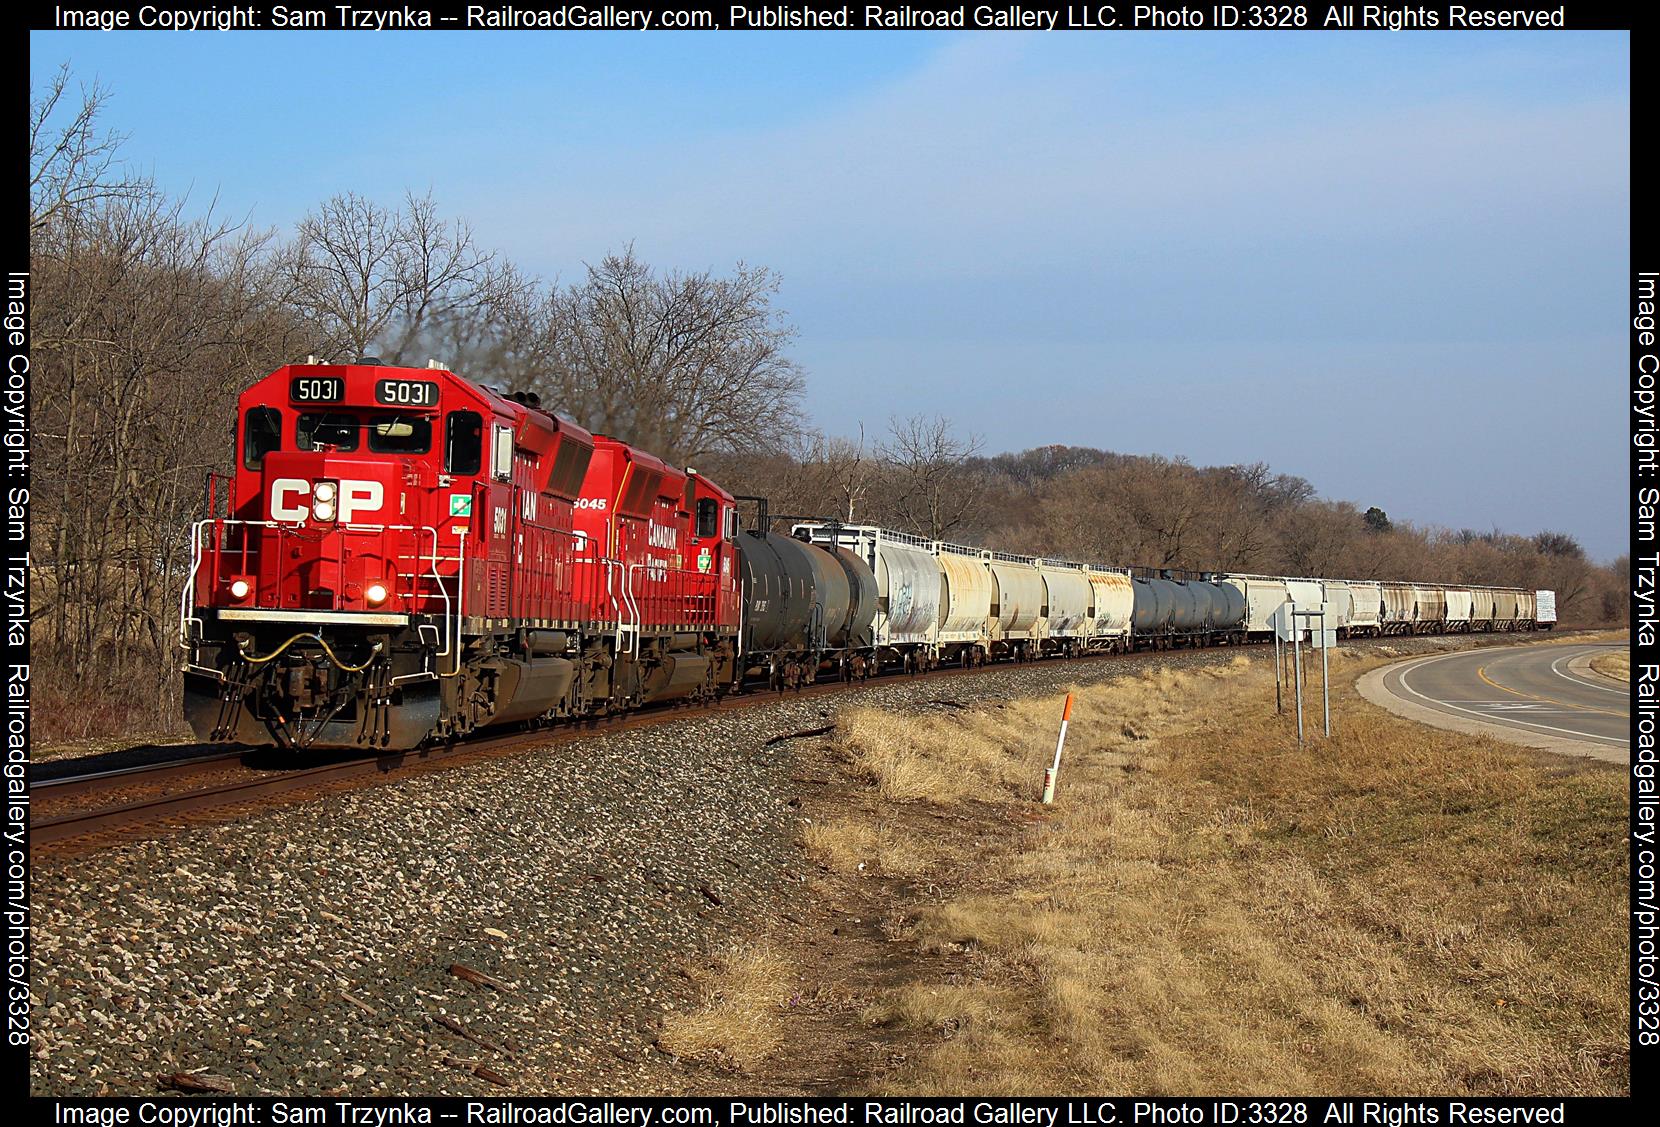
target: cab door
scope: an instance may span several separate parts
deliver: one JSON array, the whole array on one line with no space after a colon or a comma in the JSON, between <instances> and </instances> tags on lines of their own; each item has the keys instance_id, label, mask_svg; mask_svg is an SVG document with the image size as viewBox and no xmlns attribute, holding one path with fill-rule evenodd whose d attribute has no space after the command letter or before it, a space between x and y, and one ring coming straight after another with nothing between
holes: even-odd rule
<instances>
[{"instance_id":1,"label":"cab door","mask_svg":"<svg viewBox=\"0 0 1660 1127\"><path fill-rule=\"evenodd\" d=\"M490 470L488 480L480 482L474 507L476 514L474 523L479 535L479 561L485 617L505 618L511 615L511 569L512 539L515 527L512 475L513 469L513 438L511 426L497 420L492 423L489 448Z\"/></svg>"}]
</instances>

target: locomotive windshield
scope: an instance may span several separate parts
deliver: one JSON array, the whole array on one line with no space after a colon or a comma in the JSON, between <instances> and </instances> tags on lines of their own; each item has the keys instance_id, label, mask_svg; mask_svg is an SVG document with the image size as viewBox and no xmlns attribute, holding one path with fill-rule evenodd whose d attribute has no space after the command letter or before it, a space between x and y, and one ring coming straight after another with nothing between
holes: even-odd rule
<instances>
[{"instance_id":1,"label":"locomotive windshield","mask_svg":"<svg viewBox=\"0 0 1660 1127\"><path fill-rule=\"evenodd\" d=\"M354 451L358 447L360 422L351 415L338 413L308 413L299 415L296 431L297 449L310 451L320 446L327 446L342 452Z\"/></svg>"},{"instance_id":2,"label":"locomotive windshield","mask_svg":"<svg viewBox=\"0 0 1660 1127\"><path fill-rule=\"evenodd\" d=\"M432 419L415 415L382 414L371 417L368 424L370 451L382 453L426 453L431 449Z\"/></svg>"},{"instance_id":3,"label":"locomotive windshield","mask_svg":"<svg viewBox=\"0 0 1660 1127\"><path fill-rule=\"evenodd\" d=\"M377 453L420 454L430 451L432 438L432 419L420 415L401 413L380 413L362 419L352 414L331 412L300 414L296 429L296 442L298 449L309 451L324 447L341 452L352 452L359 448L362 434L367 433L368 450Z\"/></svg>"}]
</instances>

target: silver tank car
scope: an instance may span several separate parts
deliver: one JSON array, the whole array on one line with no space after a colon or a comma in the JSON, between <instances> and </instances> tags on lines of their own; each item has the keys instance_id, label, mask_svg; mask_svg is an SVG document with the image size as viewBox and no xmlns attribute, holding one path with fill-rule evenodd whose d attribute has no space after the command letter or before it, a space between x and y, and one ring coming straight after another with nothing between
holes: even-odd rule
<instances>
[{"instance_id":1,"label":"silver tank car","mask_svg":"<svg viewBox=\"0 0 1660 1127\"><path fill-rule=\"evenodd\" d=\"M1143 578L1137 578L1133 580L1134 592L1133 630L1136 635L1148 635L1166 632L1174 609L1174 593L1171 584L1163 580Z\"/></svg>"},{"instance_id":2,"label":"silver tank car","mask_svg":"<svg viewBox=\"0 0 1660 1127\"><path fill-rule=\"evenodd\" d=\"M1171 580L1157 580L1167 585L1172 593L1173 610L1169 622L1169 628L1176 633L1193 633L1203 630L1210 609L1208 596L1186 582Z\"/></svg>"},{"instance_id":3,"label":"silver tank car","mask_svg":"<svg viewBox=\"0 0 1660 1127\"><path fill-rule=\"evenodd\" d=\"M1206 580L1196 584L1209 592L1212 608L1209 626L1213 631L1234 633L1242 629L1246 614L1245 595L1237 588L1228 584L1211 580Z\"/></svg>"}]
</instances>

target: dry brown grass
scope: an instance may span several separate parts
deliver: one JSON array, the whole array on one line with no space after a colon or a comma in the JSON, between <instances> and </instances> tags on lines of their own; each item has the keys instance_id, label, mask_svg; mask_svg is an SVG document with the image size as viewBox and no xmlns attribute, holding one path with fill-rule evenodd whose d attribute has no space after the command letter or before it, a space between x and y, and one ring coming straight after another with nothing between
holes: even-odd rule
<instances>
[{"instance_id":1,"label":"dry brown grass","mask_svg":"<svg viewBox=\"0 0 1660 1127\"><path fill-rule=\"evenodd\" d=\"M782 1039L783 1011L793 993L792 964L767 946L736 946L717 955L709 966L697 968L692 974L701 989L701 999L695 1010L666 1014L659 1044L673 1055L742 1072L751 1071L776 1050Z\"/></svg>"},{"instance_id":2,"label":"dry brown grass","mask_svg":"<svg viewBox=\"0 0 1660 1127\"><path fill-rule=\"evenodd\" d=\"M1630 656L1628 652L1617 652L1594 657L1590 663L1594 670L1612 678L1629 682L1630 678Z\"/></svg>"},{"instance_id":3,"label":"dry brown grass","mask_svg":"<svg viewBox=\"0 0 1660 1127\"><path fill-rule=\"evenodd\" d=\"M802 845L809 858L832 872L851 874L863 872L900 877L913 876L925 870L932 860L909 834L885 824L874 824L854 818L840 818L823 822L807 822L802 828Z\"/></svg>"},{"instance_id":4,"label":"dry brown grass","mask_svg":"<svg viewBox=\"0 0 1660 1127\"><path fill-rule=\"evenodd\" d=\"M961 893L908 911L899 938L915 952L918 974L865 1009L865 1020L914 1031L926 1046L874 1083L898 1093L1133 1092L1620 1093L1628 1090L1623 778L1618 771L1584 770L1486 740L1413 725L1363 703L1348 686L1378 659L1341 649L1333 661L1335 738L1298 748L1288 719L1274 715L1272 670L1243 657L1206 673L1162 670L1079 692L1055 808L1009 851L988 833L982 850L943 857L915 819L865 827L848 818L806 836L808 848L833 870L898 849L910 824L912 857L968 875ZM1050 698L921 719L873 713L857 716L845 745L854 772L895 803L1031 812L1059 719L1060 700ZM940 980L941 955L964 968Z\"/></svg>"},{"instance_id":5,"label":"dry brown grass","mask_svg":"<svg viewBox=\"0 0 1660 1127\"><path fill-rule=\"evenodd\" d=\"M1630 636L1629 628L1622 627L1598 630L1553 632L1542 638L1535 636L1528 636L1528 641L1541 640L1559 644L1592 644L1612 642L1629 642Z\"/></svg>"}]
</instances>

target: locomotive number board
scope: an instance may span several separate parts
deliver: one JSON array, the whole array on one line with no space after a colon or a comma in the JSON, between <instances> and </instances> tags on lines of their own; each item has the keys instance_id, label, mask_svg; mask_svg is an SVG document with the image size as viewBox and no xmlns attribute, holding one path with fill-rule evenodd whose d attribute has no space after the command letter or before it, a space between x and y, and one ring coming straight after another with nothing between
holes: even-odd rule
<instances>
[{"instance_id":1,"label":"locomotive number board","mask_svg":"<svg viewBox=\"0 0 1660 1127\"><path fill-rule=\"evenodd\" d=\"M375 394L376 402L383 405L406 406L435 406L439 400L439 387L436 382L415 380L388 379L377 381Z\"/></svg>"},{"instance_id":2,"label":"locomotive number board","mask_svg":"<svg viewBox=\"0 0 1660 1127\"><path fill-rule=\"evenodd\" d=\"M342 401L344 397L344 379L337 377L296 377L291 382L291 401L296 402L334 403Z\"/></svg>"}]
</instances>

